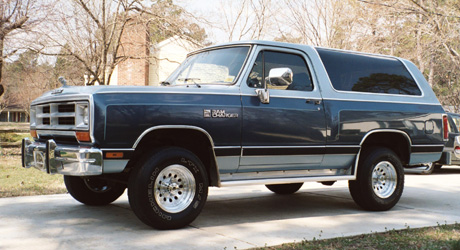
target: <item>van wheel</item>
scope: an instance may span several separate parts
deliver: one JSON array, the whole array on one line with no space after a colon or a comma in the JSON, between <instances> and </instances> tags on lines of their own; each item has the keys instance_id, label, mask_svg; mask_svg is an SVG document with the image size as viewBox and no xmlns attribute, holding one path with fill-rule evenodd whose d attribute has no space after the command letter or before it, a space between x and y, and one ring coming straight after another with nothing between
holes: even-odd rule
<instances>
[{"instance_id":1,"label":"van wheel","mask_svg":"<svg viewBox=\"0 0 460 250\"><path fill-rule=\"evenodd\" d=\"M296 192L302 187L303 183L291 183L287 184L280 184L266 185L267 188L271 191L277 194L285 195L288 194L292 194Z\"/></svg>"},{"instance_id":2,"label":"van wheel","mask_svg":"<svg viewBox=\"0 0 460 250\"><path fill-rule=\"evenodd\" d=\"M130 176L128 183L128 194L130 206L136 215L141 221L150 226L159 229L174 229L181 228L190 224L200 213L206 201L208 192L208 180L206 170L199 158L189 151L181 148L172 147L160 150L145 158Z\"/></svg>"},{"instance_id":3,"label":"van wheel","mask_svg":"<svg viewBox=\"0 0 460 250\"><path fill-rule=\"evenodd\" d=\"M67 189L69 193L72 197L78 201L87 205L100 206L109 204L118 199L124 192L126 188L126 185L121 183L106 180L101 178L92 177L64 176L64 182Z\"/></svg>"},{"instance_id":4,"label":"van wheel","mask_svg":"<svg viewBox=\"0 0 460 250\"><path fill-rule=\"evenodd\" d=\"M397 155L391 150L387 148L373 148L365 153L358 166L357 179L349 182L349 189L352 197L355 202L364 209L374 211L383 211L388 210L395 206L402 195L404 184L404 174L401 162Z\"/></svg>"}]
</instances>

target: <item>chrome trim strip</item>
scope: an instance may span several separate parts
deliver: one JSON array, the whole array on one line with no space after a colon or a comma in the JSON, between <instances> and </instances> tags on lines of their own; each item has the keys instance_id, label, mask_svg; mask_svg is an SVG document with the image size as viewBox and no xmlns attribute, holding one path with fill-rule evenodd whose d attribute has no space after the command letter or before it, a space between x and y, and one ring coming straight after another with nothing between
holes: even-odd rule
<instances>
[{"instance_id":1,"label":"chrome trim strip","mask_svg":"<svg viewBox=\"0 0 460 250\"><path fill-rule=\"evenodd\" d=\"M306 182L321 182L328 181L351 180L356 180L356 176L350 175L345 176L334 176L314 177L310 177L288 178L265 179L250 180L246 180L226 181L222 181L220 187L242 186L249 185L256 185L279 184L297 183Z\"/></svg>"},{"instance_id":2,"label":"chrome trim strip","mask_svg":"<svg viewBox=\"0 0 460 250\"><path fill-rule=\"evenodd\" d=\"M399 133L405 136L407 140L409 143L409 147L412 147L412 142L409 135L405 132L400 130L392 129L375 129L377 130L372 130L370 131L364 136L359 145L362 146L362 145L369 135L376 133L385 132Z\"/></svg>"},{"instance_id":3,"label":"chrome trim strip","mask_svg":"<svg viewBox=\"0 0 460 250\"><path fill-rule=\"evenodd\" d=\"M337 145L333 144L335 145L325 145L307 146L243 146L243 148L248 148L246 149L255 148L261 149L282 148L351 148L360 147L360 145Z\"/></svg>"},{"instance_id":4,"label":"chrome trim strip","mask_svg":"<svg viewBox=\"0 0 460 250\"><path fill-rule=\"evenodd\" d=\"M319 145L321 146L243 146L243 150L244 148L249 149L265 149L282 148L325 148L328 146L324 145Z\"/></svg>"},{"instance_id":5,"label":"chrome trim strip","mask_svg":"<svg viewBox=\"0 0 460 250\"><path fill-rule=\"evenodd\" d=\"M412 145L412 147L435 147L444 146L444 144L425 144L421 145Z\"/></svg>"},{"instance_id":6,"label":"chrome trim strip","mask_svg":"<svg viewBox=\"0 0 460 250\"><path fill-rule=\"evenodd\" d=\"M376 100L372 100L348 98L328 98L326 97L321 99L324 101L340 101L361 102L369 102L382 103L403 104L424 105L428 105L437 106L440 104L436 103L426 103L420 102L417 100L412 101L414 102L406 101L394 101ZM270 95L271 98L280 98L299 99L312 99L312 98L293 96L292 96ZM256 97L258 96L254 94L241 94L241 96ZM366 92L348 92L359 95L364 93ZM375 94L373 93L365 93L368 94Z\"/></svg>"},{"instance_id":7,"label":"chrome trim strip","mask_svg":"<svg viewBox=\"0 0 460 250\"><path fill-rule=\"evenodd\" d=\"M189 129L196 130L205 134L208 138L210 140L213 151L214 151L214 143L212 138L210 134L205 130L199 127L186 125L161 125L159 126L155 126L148 129L143 132L138 138L132 147L133 149L137 149L136 148L144 136L150 132L155 131L153 130L168 129Z\"/></svg>"},{"instance_id":8,"label":"chrome trim strip","mask_svg":"<svg viewBox=\"0 0 460 250\"><path fill-rule=\"evenodd\" d=\"M135 149L131 148L100 148L100 150L105 151L133 151L134 153Z\"/></svg>"},{"instance_id":9,"label":"chrome trim strip","mask_svg":"<svg viewBox=\"0 0 460 250\"><path fill-rule=\"evenodd\" d=\"M75 138L76 131L62 130L37 130L37 134L39 137L40 139L40 135L53 135L70 136L74 136Z\"/></svg>"},{"instance_id":10,"label":"chrome trim strip","mask_svg":"<svg viewBox=\"0 0 460 250\"><path fill-rule=\"evenodd\" d=\"M424 105L440 106L439 105L439 103L426 103L420 102L417 100L412 101L414 102L404 101L395 101L375 100L357 99L349 98L323 98L324 101L328 101L326 100L333 101L342 101L361 102L368 102L383 103L402 104ZM352 93L359 94L364 93L362 92L354 92Z\"/></svg>"}]
</instances>

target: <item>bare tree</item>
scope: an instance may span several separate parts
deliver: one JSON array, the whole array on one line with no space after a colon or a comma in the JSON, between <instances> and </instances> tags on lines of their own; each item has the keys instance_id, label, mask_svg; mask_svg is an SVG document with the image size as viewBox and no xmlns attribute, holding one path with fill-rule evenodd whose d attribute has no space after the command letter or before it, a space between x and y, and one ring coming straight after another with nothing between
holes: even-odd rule
<instances>
[{"instance_id":1,"label":"bare tree","mask_svg":"<svg viewBox=\"0 0 460 250\"><path fill-rule=\"evenodd\" d=\"M40 1L34 0L2 0L0 3L0 86L4 89L2 82L2 75L4 60L18 51L18 47L10 47L6 48L6 43L8 38L29 30L37 23L42 20L36 16L35 16L39 10Z\"/></svg>"},{"instance_id":2,"label":"bare tree","mask_svg":"<svg viewBox=\"0 0 460 250\"><path fill-rule=\"evenodd\" d=\"M122 0L118 1L106 0L98 0L94 1L86 0L73 0L70 2L62 0L57 4L61 7L57 10L57 15L58 19L49 27L52 31L48 29L44 30L38 44L34 45L34 50L44 55L61 56L70 56L82 63L91 80L90 84L98 83L102 85L109 84L111 74L116 65L121 60L117 58L117 54L120 47L120 40L126 24L131 20L130 12L137 1L133 0Z\"/></svg>"},{"instance_id":3,"label":"bare tree","mask_svg":"<svg viewBox=\"0 0 460 250\"><path fill-rule=\"evenodd\" d=\"M355 14L356 2L347 0L343 1L335 0L314 0L310 1L294 0L284 0L283 2L287 10L287 15L280 16L278 20L281 25L278 31L285 37L298 37L301 43L309 44L319 46L342 48L350 48L350 42L354 37L349 35L352 33L355 27ZM288 26L288 29L283 28Z\"/></svg>"},{"instance_id":4,"label":"bare tree","mask_svg":"<svg viewBox=\"0 0 460 250\"><path fill-rule=\"evenodd\" d=\"M160 42L156 40L176 35L188 38L196 42L193 37L199 32L205 33L190 23L177 17L177 13L186 13L184 10L172 4L171 0L161 0L153 1L152 7L144 6L145 1L137 0L74 0L70 1L60 0L61 11L57 15L60 19L55 21L52 27L53 32L45 31L38 45L34 46L34 50L44 55L63 56L73 57L81 63L87 73L90 85L96 84L109 85L115 67L121 62L130 59L148 60L148 42ZM144 34L145 39L141 42L133 41L131 45L141 47L144 53L132 54L127 47L132 30L140 27Z\"/></svg>"},{"instance_id":5,"label":"bare tree","mask_svg":"<svg viewBox=\"0 0 460 250\"><path fill-rule=\"evenodd\" d=\"M219 11L222 15L220 20L221 24L217 25L227 36L228 41L247 39L261 39L266 38L267 32L274 24L273 19L274 7L273 0L243 0L239 1L221 1L219 7Z\"/></svg>"},{"instance_id":6,"label":"bare tree","mask_svg":"<svg viewBox=\"0 0 460 250\"><path fill-rule=\"evenodd\" d=\"M456 107L457 113L460 102L460 7L457 1L415 0L406 0L396 1L384 0L380 1L370 0L358 0L365 8L374 9L380 9L381 13L385 13L389 14L387 17L380 15L381 20L388 20L390 16L394 17L393 30L391 44L387 40L383 44L391 48L392 54L410 59L417 63L422 71L437 94L441 102L446 105Z\"/></svg>"}]
</instances>

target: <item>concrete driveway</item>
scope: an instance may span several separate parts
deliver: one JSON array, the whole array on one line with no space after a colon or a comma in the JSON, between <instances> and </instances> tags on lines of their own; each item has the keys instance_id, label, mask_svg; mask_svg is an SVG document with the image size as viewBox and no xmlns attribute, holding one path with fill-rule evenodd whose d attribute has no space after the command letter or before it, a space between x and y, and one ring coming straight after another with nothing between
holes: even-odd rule
<instances>
[{"instance_id":1,"label":"concrete driveway","mask_svg":"<svg viewBox=\"0 0 460 250\"><path fill-rule=\"evenodd\" d=\"M82 205L66 194L58 195L9 198L0 198L0 249L162 249L241 249L292 242L299 242L303 240L320 239L383 231L392 229L415 228L460 222L460 168L444 168L432 175L406 175L406 183L403 196L396 207L387 212L369 212L361 210L352 200L347 187L347 182L339 182L330 187L315 183L306 183L298 193L286 196L275 195L262 186L235 187L229 188L211 188L208 201L201 215L188 227L180 230L166 231L157 231L146 226L137 219L130 209L126 194L111 205L103 207L91 207Z\"/></svg>"}]
</instances>

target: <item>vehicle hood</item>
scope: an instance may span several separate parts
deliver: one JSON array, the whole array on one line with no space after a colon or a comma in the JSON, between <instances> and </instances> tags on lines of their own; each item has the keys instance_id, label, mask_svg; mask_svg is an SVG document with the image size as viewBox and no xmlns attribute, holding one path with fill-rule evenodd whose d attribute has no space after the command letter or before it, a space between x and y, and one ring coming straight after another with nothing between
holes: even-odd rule
<instances>
[{"instance_id":1,"label":"vehicle hood","mask_svg":"<svg viewBox=\"0 0 460 250\"><path fill-rule=\"evenodd\" d=\"M194 94L201 93L217 92L226 93L232 93L239 92L239 88L235 85L207 85L203 84L199 86L192 84L190 85L166 86L92 86L70 87L63 87L49 91L33 101L32 105L45 102L56 101L63 101L73 99L88 99L90 96L100 94L123 94L146 93L165 93L163 94L186 93Z\"/></svg>"}]
</instances>

